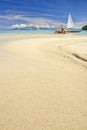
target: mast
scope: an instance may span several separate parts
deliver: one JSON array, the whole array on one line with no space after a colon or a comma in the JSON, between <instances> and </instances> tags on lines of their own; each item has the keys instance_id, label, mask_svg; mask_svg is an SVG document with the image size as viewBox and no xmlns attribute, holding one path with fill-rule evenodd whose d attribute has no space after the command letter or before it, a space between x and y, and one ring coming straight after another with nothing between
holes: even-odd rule
<instances>
[{"instance_id":1,"label":"mast","mask_svg":"<svg viewBox=\"0 0 87 130\"><path fill-rule=\"evenodd\" d=\"M67 29L74 27L74 24L70 13L69 13L67 25Z\"/></svg>"}]
</instances>

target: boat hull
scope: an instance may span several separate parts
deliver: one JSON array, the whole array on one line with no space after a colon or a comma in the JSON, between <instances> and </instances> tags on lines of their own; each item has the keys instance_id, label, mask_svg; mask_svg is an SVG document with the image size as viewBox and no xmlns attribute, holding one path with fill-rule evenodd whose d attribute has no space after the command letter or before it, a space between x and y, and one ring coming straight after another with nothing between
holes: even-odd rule
<instances>
[{"instance_id":1,"label":"boat hull","mask_svg":"<svg viewBox=\"0 0 87 130\"><path fill-rule=\"evenodd\" d=\"M64 31L64 32L60 30L57 30L53 33L57 34L61 34L72 33L78 33L82 31L80 30L68 30Z\"/></svg>"},{"instance_id":2,"label":"boat hull","mask_svg":"<svg viewBox=\"0 0 87 130\"><path fill-rule=\"evenodd\" d=\"M57 30L53 33L58 34L64 34L66 33L60 30Z\"/></svg>"}]
</instances>

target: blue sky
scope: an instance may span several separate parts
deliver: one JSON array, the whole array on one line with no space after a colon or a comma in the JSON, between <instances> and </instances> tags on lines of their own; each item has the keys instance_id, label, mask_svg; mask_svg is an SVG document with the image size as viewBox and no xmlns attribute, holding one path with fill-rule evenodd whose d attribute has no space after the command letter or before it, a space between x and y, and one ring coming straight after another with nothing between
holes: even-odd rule
<instances>
[{"instance_id":1,"label":"blue sky","mask_svg":"<svg viewBox=\"0 0 87 130\"><path fill-rule=\"evenodd\" d=\"M87 0L0 0L0 28L5 28L18 26L18 24L21 24L21 26L31 25L32 24L38 26L60 26L62 24L66 24L67 22L68 13L70 12L76 25L79 26L81 26L87 23Z\"/></svg>"}]
</instances>

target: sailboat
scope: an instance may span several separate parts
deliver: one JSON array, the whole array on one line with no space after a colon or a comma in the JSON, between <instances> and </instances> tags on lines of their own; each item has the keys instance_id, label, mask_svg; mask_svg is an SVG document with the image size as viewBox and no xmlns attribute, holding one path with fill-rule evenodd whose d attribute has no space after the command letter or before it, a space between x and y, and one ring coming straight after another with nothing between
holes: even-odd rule
<instances>
[{"instance_id":1,"label":"sailboat","mask_svg":"<svg viewBox=\"0 0 87 130\"><path fill-rule=\"evenodd\" d=\"M82 30L77 30L79 29L75 28L74 23L72 19L70 12L69 14L67 24L67 28L65 30L64 28L61 30L56 30L55 33L63 33L61 34L68 33L77 33L81 31Z\"/></svg>"}]
</instances>

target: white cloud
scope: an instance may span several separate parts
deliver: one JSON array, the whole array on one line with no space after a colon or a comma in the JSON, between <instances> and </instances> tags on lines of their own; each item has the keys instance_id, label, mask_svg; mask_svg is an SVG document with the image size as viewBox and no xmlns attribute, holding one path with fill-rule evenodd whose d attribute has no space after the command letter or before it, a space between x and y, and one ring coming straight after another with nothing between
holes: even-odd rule
<instances>
[{"instance_id":1,"label":"white cloud","mask_svg":"<svg viewBox=\"0 0 87 130\"><path fill-rule=\"evenodd\" d=\"M52 28L56 27L51 25L45 24L40 25L42 24L16 24L14 25L13 25L9 28L13 29L17 29L15 28L19 29L28 28L32 28L33 27L37 29L42 28L49 28L47 29Z\"/></svg>"},{"instance_id":2,"label":"white cloud","mask_svg":"<svg viewBox=\"0 0 87 130\"><path fill-rule=\"evenodd\" d=\"M40 17L36 18L35 17L33 18L29 16L19 15L14 15L16 14L12 15L0 15L0 20L4 22L2 23L10 23L7 25L11 28L25 28L29 27L44 28L51 28L60 27L61 25L62 24L67 25L65 23L61 22L60 22L56 20L45 18L41 17L43 18ZM77 27L81 27L86 24L87 24L87 22L79 22L75 23L76 28ZM24 23L27 23L25 24L22 24L24 20ZM18 20L18 25L17 23Z\"/></svg>"},{"instance_id":3,"label":"white cloud","mask_svg":"<svg viewBox=\"0 0 87 130\"><path fill-rule=\"evenodd\" d=\"M0 15L0 19L2 19L2 20L7 22L7 23L11 22L12 24L13 22L12 26L9 27L12 28L24 28L28 27L33 26L37 28L46 28L44 27L48 28L57 27L61 25L61 24L65 24L61 22L59 22L55 20L44 18L39 18L41 17L35 18L36 17L32 18L28 16L20 15ZM18 20L18 23L20 23L20 24L13 24L16 23L17 23L16 21ZM23 21L27 24L22 24L23 22Z\"/></svg>"},{"instance_id":4,"label":"white cloud","mask_svg":"<svg viewBox=\"0 0 87 130\"><path fill-rule=\"evenodd\" d=\"M15 29L16 28L26 28L27 26L27 24L14 24L16 25L12 25L11 28Z\"/></svg>"},{"instance_id":5,"label":"white cloud","mask_svg":"<svg viewBox=\"0 0 87 130\"><path fill-rule=\"evenodd\" d=\"M79 22L75 23L75 26L81 28L85 25L87 25L87 22L85 21L83 22Z\"/></svg>"},{"instance_id":6,"label":"white cloud","mask_svg":"<svg viewBox=\"0 0 87 130\"><path fill-rule=\"evenodd\" d=\"M6 20L9 21L18 20L22 20L22 18L23 20L22 15L0 15L0 19Z\"/></svg>"}]
</instances>

